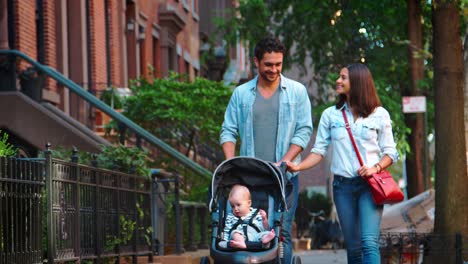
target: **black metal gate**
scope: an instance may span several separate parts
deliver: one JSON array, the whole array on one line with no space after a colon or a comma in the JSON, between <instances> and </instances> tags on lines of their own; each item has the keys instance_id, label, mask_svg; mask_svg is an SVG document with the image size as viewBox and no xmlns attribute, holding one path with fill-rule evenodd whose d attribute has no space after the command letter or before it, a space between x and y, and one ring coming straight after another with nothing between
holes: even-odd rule
<instances>
[{"instance_id":1,"label":"black metal gate","mask_svg":"<svg viewBox=\"0 0 468 264\"><path fill-rule=\"evenodd\" d=\"M46 182L47 190L52 190L47 198L48 245L47 250L49 263L81 260L107 259L130 258L135 264L138 256L152 256L151 238L152 234L151 223L151 178L107 170L52 158L50 152L46 150Z\"/></svg>"},{"instance_id":2,"label":"black metal gate","mask_svg":"<svg viewBox=\"0 0 468 264\"><path fill-rule=\"evenodd\" d=\"M136 263L138 256L152 256L151 201L151 178L107 170L52 158L50 151L45 151L45 159L24 159L0 157L0 264L42 263L44 258L48 258L48 263L86 260L127 258Z\"/></svg>"},{"instance_id":3,"label":"black metal gate","mask_svg":"<svg viewBox=\"0 0 468 264\"><path fill-rule=\"evenodd\" d=\"M42 263L43 256L42 241L42 222L44 183L44 164L42 159L19 159L0 157L0 263L10 264L11 263Z\"/></svg>"}]
</instances>

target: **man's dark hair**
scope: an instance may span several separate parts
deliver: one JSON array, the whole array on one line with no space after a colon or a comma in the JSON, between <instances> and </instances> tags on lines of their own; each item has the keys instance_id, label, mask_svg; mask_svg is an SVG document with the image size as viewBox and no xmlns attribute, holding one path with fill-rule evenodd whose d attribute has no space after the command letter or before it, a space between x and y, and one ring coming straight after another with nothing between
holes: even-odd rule
<instances>
[{"instance_id":1,"label":"man's dark hair","mask_svg":"<svg viewBox=\"0 0 468 264\"><path fill-rule=\"evenodd\" d=\"M255 57L259 60L261 60L262 59L264 54L267 53L276 52L281 53L284 55L286 51L286 49L284 45L278 38L271 36L267 36L258 42L255 47L254 52Z\"/></svg>"}]
</instances>

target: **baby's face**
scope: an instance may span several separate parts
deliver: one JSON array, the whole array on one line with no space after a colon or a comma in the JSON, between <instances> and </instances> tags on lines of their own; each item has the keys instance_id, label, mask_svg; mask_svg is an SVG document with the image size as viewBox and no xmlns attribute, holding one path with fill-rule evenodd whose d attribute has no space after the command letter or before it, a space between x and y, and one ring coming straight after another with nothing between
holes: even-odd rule
<instances>
[{"instance_id":1,"label":"baby's face","mask_svg":"<svg viewBox=\"0 0 468 264\"><path fill-rule=\"evenodd\" d=\"M232 208L233 214L237 217L242 217L246 216L250 212L251 202L251 201L245 193L239 192L237 192L230 196L229 201Z\"/></svg>"}]
</instances>

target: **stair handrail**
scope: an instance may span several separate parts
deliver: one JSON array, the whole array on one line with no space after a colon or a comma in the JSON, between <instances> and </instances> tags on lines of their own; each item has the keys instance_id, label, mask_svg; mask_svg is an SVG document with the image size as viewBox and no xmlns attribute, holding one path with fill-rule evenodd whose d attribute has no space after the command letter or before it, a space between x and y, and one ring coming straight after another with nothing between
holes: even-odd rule
<instances>
[{"instance_id":1,"label":"stair handrail","mask_svg":"<svg viewBox=\"0 0 468 264\"><path fill-rule=\"evenodd\" d=\"M212 172L211 172L173 148L169 145L160 139L138 125L100 100L77 84L49 66L43 65L20 51L12 49L13 50L0 50L0 55L12 55L20 57L62 85L66 87L79 96L95 107L126 126L143 139L159 148L167 154L189 168L196 173L204 177L211 178Z\"/></svg>"}]
</instances>

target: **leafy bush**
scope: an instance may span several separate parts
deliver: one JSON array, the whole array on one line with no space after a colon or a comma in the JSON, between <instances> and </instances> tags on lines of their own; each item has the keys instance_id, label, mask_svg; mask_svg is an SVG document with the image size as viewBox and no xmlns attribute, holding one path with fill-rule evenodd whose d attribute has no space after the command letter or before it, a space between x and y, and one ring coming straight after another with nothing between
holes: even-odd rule
<instances>
[{"instance_id":1,"label":"leafy bush","mask_svg":"<svg viewBox=\"0 0 468 264\"><path fill-rule=\"evenodd\" d=\"M111 169L115 169L123 172L130 173L134 173L141 176L145 176L150 177L150 167L148 158L149 154L148 150L144 149L140 149L135 147L129 148L120 144L116 146L112 145L103 147L101 154L98 155L98 163L100 167Z\"/></svg>"},{"instance_id":2,"label":"leafy bush","mask_svg":"<svg viewBox=\"0 0 468 264\"><path fill-rule=\"evenodd\" d=\"M118 145L103 146L101 153L97 154L97 159L98 167L101 168L120 171L126 173L133 173L142 176L150 177L150 162L148 158L149 154L148 150L134 147L130 148L120 144ZM65 160L71 160L74 151L60 146L52 150L52 157ZM78 151L77 154L79 163L83 164L92 165L93 154L85 151Z\"/></svg>"},{"instance_id":3,"label":"leafy bush","mask_svg":"<svg viewBox=\"0 0 468 264\"><path fill-rule=\"evenodd\" d=\"M220 129L223 119L225 110L231 96L232 90L221 82L216 82L201 78L196 78L194 82L178 81L182 78L179 74L174 74L169 77L164 79L153 79L149 81L145 79L140 79L132 83L131 88L133 95L126 99L124 114L132 120L147 130L153 133L158 132L168 124L178 127L194 127L198 129L199 140L203 141L218 140Z\"/></svg>"},{"instance_id":4,"label":"leafy bush","mask_svg":"<svg viewBox=\"0 0 468 264\"><path fill-rule=\"evenodd\" d=\"M101 94L100 99L102 101L115 109L122 109L123 107L123 101L116 91L115 88L111 87L110 89L107 89Z\"/></svg>"},{"instance_id":5,"label":"leafy bush","mask_svg":"<svg viewBox=\"0 0 468 264\"><path fill-rule=\"evenodd\" d=\"M3 132L0 129L0 157L6 157L15 156L16 154L16 150L12 144L8 143L8 139L9 137L7 133Z\"/></svg>"}]
</instances>

